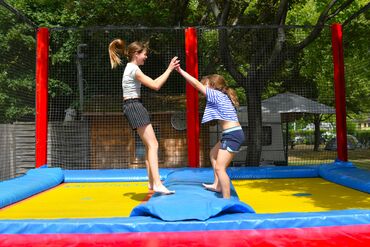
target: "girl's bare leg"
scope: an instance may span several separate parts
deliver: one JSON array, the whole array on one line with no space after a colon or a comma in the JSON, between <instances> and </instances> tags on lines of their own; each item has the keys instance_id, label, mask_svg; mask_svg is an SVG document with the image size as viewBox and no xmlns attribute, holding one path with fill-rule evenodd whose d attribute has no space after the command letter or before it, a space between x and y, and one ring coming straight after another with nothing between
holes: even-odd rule
<instances>
[{"instance_id":1,"label":"girl's bare leg","mask_svg":"<svg viewBox=\"0 0 370 247\"><path fill-rule=\"evenodd\" d=\"M203 185L206 189L218 192L221 192L221 188L219 184L219 180L215 170L216 169L216 165L217 157L220 146L220 142L217 142L210 152L210 160L213 168L214 174L214 182L211 184L203 184Z\"/></svg>"},{"instance_id":2,"label":"girl's bare leg","mask_svg":"<svg viewBox=\"0 0 370 247\"><path fill-rule=\"evenodd\" d=\"M219 149L216 164L216 169L215 169L217 177L218 177L221 190L223 197L223 198L228 199L230 198L230 179L226 171L227 168L231 162L234 156L234 153L231 153L226 150Z\"/></svg>"},{"instance_id":3,"label":"girl's bare leg","mask_svg":"<svg viewBox=\"0 0 370 247\"><path fill-rule=\"evenodd\" d=\"M146 149L145 161L148 177L148 188L149 190L153 190L153 178L150 168L150 166L148 158L148 150Z\"/></svg>"},{"instance_id":4,"label":"girl's bare leg","mask_svg":"<svg viewBox=\"0 0 370 247\"><path fill-rule=\"evenodd\" d=\"M175 192L173 192L168 190L162 183L160 179L159 171L158 166L158 142L155 135L153 128L151 124L144 126L138 128L137 131L146 148L147 154L146 152L146 156L148 161L149 172L148 175L149 179L152 178L153 187L153 191L165 194L170 194Z\"/></svg>"}]
</instances>

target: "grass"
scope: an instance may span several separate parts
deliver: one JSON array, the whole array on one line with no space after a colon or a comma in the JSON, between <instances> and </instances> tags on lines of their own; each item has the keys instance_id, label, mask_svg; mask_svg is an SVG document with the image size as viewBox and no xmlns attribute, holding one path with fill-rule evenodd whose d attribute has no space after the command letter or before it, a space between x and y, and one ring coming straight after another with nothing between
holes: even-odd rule
<instances>
[{"instance_id":1,"label":"grass","mask_svg":"<svg viewBox=\"0 0 370 247\"><path fill-rule=\"evenodd\" d=\"M332 151L324 150L324 148L320 147L319 151L313 151L313 145L296 145L293 149L289 149L288 153L289 159L289 165L294 165L315 164L330 163L334 161L337 157L337 151ZM348 150L348 160L350 161L359 167L364 168L370 170L370 149L358 149L354 150Z\"/></svg>"}]
</instances>

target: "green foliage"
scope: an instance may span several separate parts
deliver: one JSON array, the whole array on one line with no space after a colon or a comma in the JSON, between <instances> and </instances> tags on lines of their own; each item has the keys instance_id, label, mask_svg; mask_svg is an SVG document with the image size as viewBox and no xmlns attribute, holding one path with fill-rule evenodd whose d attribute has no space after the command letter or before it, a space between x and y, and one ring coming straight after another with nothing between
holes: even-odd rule
<instances>
[{"instance_id":1,"label":"green foliage","mask_svg":"<svg viewBox=\"0 0 370 247\"><path fill-rule=\"evenodd\" d=\"M312 0L308 0L306 1L301 1L292 6L287 16L287 24L292 25L314 25L318 18L322 9L324 5L317 2L319 1Z\"/></svg>"},{"instance_id":2,"label":"green foliage","mask_svg":"<svg viewBox=\"0 0 370 247\"><path fill-rule=\"evenodd\" d=\"M13 14L1 7L0 8L0 72L0 123L19 121L34 121L35 109L35 77L36 67L35 63L36 57L36 49L35 30L20 20ZM67 95L71 94L71 88L63 82L51 79L49 82L49 95L51 99L60 95ZM60 62L71 61L73 42L75 39L71 39L64 44L65 49L55 55L52 59L52 63ZM40 1L32 4L45 4L45 1ZM25 1L20 4L25 4Z\"/></svg>"},{"instance_id":3,"label":"green foliage","mask_svg":"<svg viewBox=\"0 0 370 247\"><path fill-rule=\"evenodd\" d=\"M39 26L52 27L130 26L194 26L203 25L213 27L217 25L215 17L210 13L206 1L192 0L188 1L182 0L176 1L154 0L143 1L133 0L102 0L98 1L80 0L8 0L9 3ZM288 90L293 92L304 89L308 97L328 105L333 105L333 68L331 50L330 30L326 28L321 36L302 51L298 58L286 61L273 80L269 81L263 94L263 99L279 93ZM0 102L2 110L13 104L9 101L14 96L9 94L24 90L34 94L34 81L35 33L25 24L21 22L12 14L0 6ZM351 22L344 30L344 43L347 91L347 112L352 113L370 113L370 101L365 99L370 98L369 75L369 45L368 32L369 16L368 12ZM53 31L51 35L54 42L51 46L51 65L59 68L51 76L49 88L50 94L55 99L62 95L74 98L78 92L72 85L77 78L58 78L61 73L73 71L68 65L74 63L77 45L85 41L83 36L74 31L64 32ZM263 24L272 24L281 1L267 0L232 0L227 25L233 25L237 20L238 25ZM274 33L252 30L233 30L229 35L232 56L240 73L247 77L253 57L255 51L266 45L264 41L274 37ZM203 40L199 42L199 50L202 54L202 63L208 66L199 74L219 73L225 76L229 85L235 88L242 104L246 102L246 89L232 78L222 63L218 53L219 37L218 32L214 30L201 33ZM289 1L286 25L313 25L329 1L305 0ZM355 11L367 4L367 0L359 0L354 2L330 22L343 22ZM297 29L286 31L286 46L302 41L312 29ZM88 49L106 49L107 38L110 34L104 33L98 34L91 32L90 39L96 47ZM147 34L148 39L155 39L157 44L166 45L174 42L174 37ZM29 111L14 110L15 104L11 111L19 113L9 114L1 110L1 119L18 116ZM96 58L96 69L103 74L102 58ZM256 44L261 47L251 47L251 39ZM163 54L156 54L159 60L163 61ZM221 6L225 2L217 0L215 2ZM268 46L267 53L272 50ZM117 71L117 79L121 75ZM167 52L171 53L170 45ZM260 64L267 62L261 60Z\"/></svg>"},{"instance_id":4,"label":"green foliage","mask_svg":"<svg viewBox=\"0 0 370 247\"><path fill-rule=\"evenodd\" d=\"M10 0L8 2L24 13L39 26L54 27L78 27L101 26L106 26L110 25L115 26L123 25L128 26L175 26L179 24L179 17L185 12L192 19L199 19L192 16L199 15L199 9L192 11L182 5L188 1L142 0L101 0L97 1L83 0L76 1L74 0L27 0L23 1L15 0ZM195 7L198 1L192 1L189 5Z\"/></svg>"},{"instance_id":5,"label":"green foliage","mask_svg":"<svg viewBox=\"0 0 370 247\"><path fill-rule=\"evenodd\" d=\"M73 91L70 86L63 82L58 80L53 79L49 79L48 89L49 93L49 96L52 98L59 96L69 96L71 95Z\"/></svg>"},{"instance_id":6,"label":"green foliage","mask_svg":"<svg viewBox=\"0 0 370 247\"><path fill-rule=\"evenodd\" d=\"M351 121L352 120L347 118L346 125L347 129L347 133L349 134L353 134L354 133L356 129L356 125L355 122Z\"/></svg>"},{"instance_id":7,"label":"green foliage","mask_svg":"<svg viewBox=\"0 0 370 247\"><path fill-rule=\"evenodd\" d=\"M54 65L64 63L68 63L74 61L76 50L76 48L81 41L80 33L70 30L66 32L60 32L56 31L51 34L52 43L50 48L51 60L52 65Z\"/></svg>"},{"instance_id":8,"label":"green foliage","mask_svg":"<svg viewBox=\"0 0 370 247\"><path fill-rule=\"evenodd\" d=\"M358 140L361 144L368 148L370 147L370 130L355 130L353 134L354 134L354 135Z\"/></svg>"},{"instance_id":9,"label":"green foliage","mask_svg":"<svg viewBox=\"0 0 370 247\"><path fill-rule=\"evenodd\" d=\"M0 77L0 122L3 123L12 122L18 120L23 120L32 119L35 113L34 106L34 79L32 76L28 75L14 79L8 79L6 73L3 72Z\"/></svg>"},{"instance_id":10,"label":"green foliage","mask_svg":"<svg viewBox=\"0 0 370 247\"><path fill-rule=\"evenodd\" d=\"M369 19L364 15L344 27L344 54L346 82L347 111L350 113L356 113L358 114L370 112L370 103L368 99L370 98L370 69L369 71L370 63L369 58L370 54L369 45Z\"/></svg>"},{"instance_id":11,"label":"green foliage","mask_svg":"<svg viewBox=\"0 0 370 247\"><path fill-rule=\"evenodd\" d=\"M13 15L1 7L0 12L0 68L0 123L12 122L18 120L23 120L32 119L34 115L35 96L35 88L34 84L35 78L35 47L34 30L25 24L16 20Z\"/></svg>"}]
</instances>

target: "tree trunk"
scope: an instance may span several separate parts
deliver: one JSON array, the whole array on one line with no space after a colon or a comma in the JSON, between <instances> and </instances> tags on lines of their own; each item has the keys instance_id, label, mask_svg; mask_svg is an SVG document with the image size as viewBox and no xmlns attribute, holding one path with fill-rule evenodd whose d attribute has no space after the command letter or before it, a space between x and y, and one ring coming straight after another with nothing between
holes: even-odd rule
<instances>
[{"instance_id":1,"label":"tree trunk","mask_svg":"<svg viewBox=\"0 0 370 247\"><path fill-rule=\"evenodd\" d=\"M248 147L246 161L246 166L259 166L261 157L262 147L262 122L261 99L261 90L256 84L250 83L248 86L248 95L247 99L248 117L248 124L247 143Z\"/></svg>"},{"instance_id":2,"label":"tree trunk","mask_svg":"<svg viewBox=\"0 0 370 247\"><path fill-rule=\"evenodd\" d=\"M321 139L320 128L320 114L314 114L314 127L315 125L314 134L314 151L319 151L320 139Z\"/></svg>"}]
</instances>

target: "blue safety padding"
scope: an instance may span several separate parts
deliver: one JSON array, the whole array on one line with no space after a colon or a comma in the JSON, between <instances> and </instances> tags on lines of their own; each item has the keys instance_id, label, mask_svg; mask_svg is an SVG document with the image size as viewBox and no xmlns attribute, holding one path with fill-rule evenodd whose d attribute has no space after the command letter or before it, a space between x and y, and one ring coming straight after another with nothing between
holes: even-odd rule
<instances>
[{"instance_id":1,"label":"blue safety padding","mask_svg":"<svg viewBox=\"0 0 370 247\"><path fill-rule=\"evenodd\" d=\"M48 189L53 187L63 182L64 178L63 171L59 168L42 168L38 169L32 169L28 171L25 175L6 181L0 182L0 208L1 208L24 199L31 196Z\"/></svg>"},{"instance_id":2,"label":"blue safety padding","mask_svg":"<svg viewBox=\"0 0 370 247\"><path fill-rule=\"evenodd\" d=\"M148 180L147 173L147 169L111 169L107 170L64 170L65 182L131 182L146 181ZM172 172L175 169L167 168L161 168L160 171L160 178L165 179L168 173Z\"/></svg>"},{"instance_id":3,"label":"blue safety padding","mask_svg":"<svg viewBox=\"0 0 370 247\"><path fill-rule=\"evenodd\" d=\"M328 166L323 164L324 165L298 166L269 166L263 167L265 166L257 167L234 167L228 168L228 173L231 179L262 179L285 178L310 178L319 176L318 171L319 166Z\"/></svg>"},{"instance_id":4,"label":"blue safety padding","mask_svg":"<svg viewBox=\"0 0 370 247\"><path fill-rule=\"evenodd\" d=\"M340 210L336 211L307 213L289 213L267 214L257 214L245 213L227 214L212 218L205 221L163 221L157 218L141 216L124 218L68 219L34 220L0 220L0 234L48 234L67 233L84 234L115 233L144 232L172 232L195 231L226 230L249 230L293 228L298 228L319 227L342 226L352 226L355 230L356 225L370 225L370 210Z\"/></svg>"},{"instance_id":5,"label":"blue safety padding","mask_svg":"<svg viewBox=\"0 0 370 247\"><path fill-rule=\"evenodd\" d=\"M203 188L202 183L211 183L213 180L213 171L210 169L181 169L168 174L164 184L169 190L175 190L177 193L170 195L159 195L158 193L154 194L148 202L139 205L133 209L130 216L149 216L156 217L162 220L167 221L196 220L206 220L210 218L224 214L235 213L254 213L254 210L248 205L240 201L239 200L234 188L231 183L231 199L223 199L220 193L216 193Z\"/></svg>"},{"instance_id":6,"label":"blue safety padding","mask_svg":"<svg viewBox=\"0 0 370 247\"><path fill-rule=\"evenodd\" d=\"M323 178L329 181L358 190L363 192L370 193L370 170L360 169L356 167L350 162L346 162L337 161L333 165L329 166L324 166L320 167L319 171L319 175Z\"/></svg>"},{"instance_id":7,"label":"blue safety padding","mask_svg":"<svg viewBox=\"0 0 370 247\"><path fill-rule=\"evenodd\" d=\"M193 220L179 221L166 221L147 216L138 216L121 218L83 219L32 220L0 220L0 234L6 234L81 233L114 233L137 232L162 232L185 231L230 230L295 228L338 226L356 227L356 225L370 225L370 210L340 210L336 211L305 213L291 213L263 214L243 213L221 214L216 217L212 217L204 221ZM238 176L254 178L260 178L264 176L271 178L267 171L274 172L281 168L280 172L287 173L287 177L292 177L287 170L294 172L298 170L300 175L313 174L315 169L325 179L332 180L331 176L337 176L342 178L340 182L345 186L356 187L352 184L369 183L369 172L354 167L351 163L341 162L336 162L332 164L308 167L289 167L230 168L227 172L236 180ZM24 176L0 183L0 202L9 201L8 191L12 191L12 195L18 192L21 187L26 191L32 190L36 187L43 187L39 190L31 191L26 197L57 185L63 181L63 172L57 168L47 168L45 169L35 169L30 171ZM198 170L191 176L182 176L175 179L170 175L175 169L160 173L170 178L165 183L176 187L184 183L196 187L198 182L213 182L211 177L202 171L213 171L207 168ZM85 182L92 182L89 178L93 174L82 172L81 176ZM125 171L124 179L131 179L129 175ZM17 196L14 202L21 200L23 196ZM356 181L346 185L347 179ZM140 172L146 176L145 168ZM135 175L138 170L131 170ZM75 171L64 171L71 174ZM194 182L191 177L196 178Z\"/></svg>"},{"instance_id":8,"label":"blue safety padding","mask_svg":"<svg viewBox=\"0 0 370 247\"><path fill-rule=\"evenodd\" d=\"M287 166L265 167L230 167L227 171L231 179L252 179L275 178L293 178L314 177L318 177L318 169L319 165L314 166ZM64 170L65 182L123 182L146 181L148 180L146 169L107 169L105 170ZM185 168L160 168L160 176L163 181L171 172L184 169ZM209 170L212 168L193 168L197 170Z\"/></svg>"}]
</instances>

